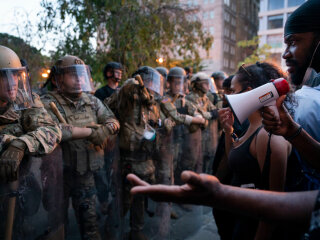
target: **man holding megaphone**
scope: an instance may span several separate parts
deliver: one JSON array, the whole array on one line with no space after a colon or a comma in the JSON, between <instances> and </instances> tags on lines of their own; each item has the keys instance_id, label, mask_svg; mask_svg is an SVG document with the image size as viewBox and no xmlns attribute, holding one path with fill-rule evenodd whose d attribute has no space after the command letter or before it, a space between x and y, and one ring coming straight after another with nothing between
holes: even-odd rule
<instances>
[{"instance_id":1,"label":"man holding megaphone","mask_svg":"<svg viewBox=\"0 0 320 240\"><path fill-rule=\"evenodd\" d=\"M248 66L241 66L231 81L231 88L234 94L226 96L229 103L230 108L220 110L219 113L223 129L226 135L226 149L228 156L228 164L232 172L232 176L231 185L246 188L263 189L283 191L284 187L285 179L287 158L291 150L290 144L282 137L273 135L268 136L267 132L262 125L262 118L259 109L272 101L274 102L279 96L288 92L289 88L288 83L283 79L279 79L284 76L280 69L269 63L258 63ZM274 235L275 227L265 222L259 222L250 218L239 216L235 216L235 225L233 229L233 235L234 239L253 239L254 237L267 236L271 239ZM235 118L241 123L248 118L250 123L248 130L241 138L235 140L232 136L234 135L232 126ZM277 79L276 81L270 83L270 79Z\"/></svg>"}]
</instances>

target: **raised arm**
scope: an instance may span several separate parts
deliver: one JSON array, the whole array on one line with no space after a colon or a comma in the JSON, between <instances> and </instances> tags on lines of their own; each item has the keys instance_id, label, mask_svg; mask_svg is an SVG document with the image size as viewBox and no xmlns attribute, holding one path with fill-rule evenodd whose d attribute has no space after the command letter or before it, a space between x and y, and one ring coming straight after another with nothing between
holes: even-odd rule
<instances>
[{"instance_id":1,"label":"raised arm","mask_svg":"<svg viewBox=\"0 0 320 240\"><path fill-rule=\"evenodd\" d=\"M286 138L298 151L301 155L310 165L320 171L320 162L319 158L320 154L320 143L313 138L293 120L283 104L285 97L284 95L277 100L277 106L279 113L279 117L277 117L275 113L271 108L265 107L262 114L264 127L267 131L274 133L272 134L280 135Z\"/></svg>"}]
</instances>

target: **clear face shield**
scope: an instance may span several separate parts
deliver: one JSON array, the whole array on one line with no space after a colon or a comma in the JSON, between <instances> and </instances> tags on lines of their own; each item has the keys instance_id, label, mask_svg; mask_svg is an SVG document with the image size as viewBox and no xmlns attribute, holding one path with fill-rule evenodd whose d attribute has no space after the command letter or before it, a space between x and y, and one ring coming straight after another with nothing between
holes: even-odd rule
<instances>
[{"instance_id":1,"label":"clear face shield","mask_svg":"<svg viewBox=\"0 0 320 240\"><path fill-rule=\"evenodd\" d=\"M213 78L210 78L209 83L209 91L212 93L218 93L216 85Z\"/></svg>"},{"instance_id":2,"label":"clear face shield","mask_svg":"<svg viewBox=\"0 0 320 240\"><path fill-rule=\"evenodd\" d=\"M150 72L146 74L145 73L141 74L144 84L146 88L155 92L161 96L163 96L163 85L164 83L163 78L159 73L155 72Z\"/></svg>"},{"instance_id":3,"label":"clear face shield","mask_svg":"<svg viewBox=\"0 0 320 240\"><path fill-rule=\"evenodd\" d=\"M92 84L90 70L89 66L85 65L71 65L73 66L61 67L63 68L58 68L58 73L56 74L56 78L57 86L58 90L63 93L78 94L84 92L89 92L93 91L94 88Z\"/></svg>"},{"instance_id":4,"label":"clear face shield","mask_svg":"<svg viewBox=\"0 0 320 240\"><path fill-rule=\"evenodd\" d=\"M13 104L15 110L21 110L31 108L33 104L33 101L31 89L29 83L28 73L25 67L19 68L8 68L0 69L0 100L4 102L8 102Z\"/></svg>"},{"instance_id":5,"label":"clear face shield","mask_svg":"<svg viewBox=\"0 0 320 240\"><path fill-rule=\"evenodd\" d=\"M170 78L170 89L172 93L172 94L176 95L177 94L181 94L181 95L185 94L185 86L186 78L182 76L173 76L171 77Z\"/></svg>"},{"instance_id":6,"label":"clear face shield","mask_svg":"<svg viewBox=\"0 0 320 240\"><path fill-rule=\"evenodd\" d=\"M198 87L198 89L202 91L203 93L207 93L209 91L209 87L210 83L209 84L210 80L208 79L202 79L196 83Z\"/></svg>"}]
</instances>

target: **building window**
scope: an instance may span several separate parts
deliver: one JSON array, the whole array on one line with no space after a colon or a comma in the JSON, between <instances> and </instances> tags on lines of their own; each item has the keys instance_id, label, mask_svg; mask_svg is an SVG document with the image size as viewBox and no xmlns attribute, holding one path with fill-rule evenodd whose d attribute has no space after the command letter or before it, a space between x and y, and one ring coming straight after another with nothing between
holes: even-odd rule
<instances>
[{"instance_id":1,"label":"building window","mask_svg":"<svg viewBox=\"0 0 320 240\"><path fill-rule=\"evenodd\" d=\"M214 11L210 11L210 18L213 19L214 17Z\"/></svg>"},{"instance_id":2,"label":"building window","mask_svg":"<svg viewBox=\"0 0 320 240\"><path fill-rule=\"evenodd\" d=\"M210 27L209 30L210 28L210 33L213 34L214 34L215 30L214 31L214 27Z\"/></svg>"},{"instance_id":3,"label":"building window","mask_svg":"<svg viewBox=\"0 0 320 240\"><path fill-rule=\"evenodd\" d=\"M224 18L226 22L229 22L230 20L230 14L226 12L224 14Z\"/></svg>"},{"instance_id":4,"label":"building window","mask_svg":"<svg viewBox=\"0 0 320 240\"><path fill-rule=\"evenodd\" d=\"M234 61L230 61L230 68L235 69L235 62Z\"/></svg>"},{"instance_id":5,"label":"building window","mask_svg":"<svg viewBox=\"0 0 320 240\"><path fill-rule=\"evenodd\" d=\"M272 16L269 16L268 19L268 29L272 29L281 28L283 27L283 15L276 15Z\"/></svg>"},{"instance_id":6,"label":"building window","mask_svg":"<svg viewBox=\"0 0 320 240\"><path fill-rule=\"evenodd\" d=\"M203 3L204 4L208 4L208 1L210 0L204 0Z\"/></svg>"},{"instance_id":7,"label":"building window","mask_svg":"<svg viewBox=\"0 0 320 240\"><path fill-rule=\"evenodd\" d=\"M229 67L229 63L228 59L224 59L224 67L228 68Z\"/></svg>"},{"instance_id":8,"label":"building window","mask_svg":"<svg viewBox=\"0 0 320 240\"><path fill-rule=\"evenodd\" d=\"M236 12L236 4L232 4L232 7L231 7L234 12Z\"/></svg>"},{"instance_id":9,"label":"building window","mask_svg":"<svg viewBox=\"0 0 320 240\"><path fill-rule=\"evenodd\" d=\"M302 4L306 1L304 0L288 0L288 7L292 7L301 5Z\"/></svg>"},{"instance_id":10,"label":"building window","mask_svg":"<svg viewBox=\"0 0 320 240\"><path fill-rule=\"evenodd\" d=\"M236 19L234 18L231 19L231 24L234 26L236 26Z\"/></svg>"},{"instance_id":11,"label":"building window","mask_svg":"<svg viewBox=\"0 0 320 240\"><path fill-rule=\"evenodd\" d=\"M268 3L268 10L273 10L280 9L284 8L284 0L269 0Z\"/></svg>"},{"instance_id":12,"label":"building window","mask_svg":"<svg viewBox=\"0 0 320 240\"><path fill-rule=\"evenodd\" d=\"M225 43L224 44L224 52L229 52L229 44Z\"/></svg>"},{"instance_id":13,"label":"building window","mask_svg":"<svg viewBox=\"0 0 320 240\"><path fill-rule=\"evenodd\" d=\"M203 15L203 19L207 19L208 17L208 12L204 12Z\"/></svg>"},{"instance_id":14,"label":"building window","mask_svg":"<svg viewBox=\"0 0 320 240\"><path fill-rule=\"evenodd\" d=\"M224 36L229 37L230 32L228 28L226 26L224 29Z\"/></svg>"},{"instance_id":15,"label":"building window","mask_svg":"<svg viewBox=\"0 0 320 240\"><path fill-rule=\"evenodd\" d=\"M281 35L268 35L267 38L267 44L271 46L273 48L282 48L283 36Z\"/></svg>"},{"instance_id":16,"label":"building window","mask_svg":"<svg viewBox=\"0 0 320 240\"><path fill-rule=\"evenodd\" d=\"M232 46L231 45L230 52L232 55L235 55L235 48Z\"/></svg>"},{"instance_id":17,"label":"building window","mask_svg":"<svg viewBox=\"0 0 320 240\"><path fill-rule=\"evenodd\" d=\"M230 0L224 0L224 3L228 6L230 6Z\"/></svg>"},{"instance_id":18,"label":"building window","mask_svg":"<svg viewBox=\"0 0 320 240\"><path fill-rule=\"evenodd\" d=\"M231 34L231 39L235 41L236 39L236 35L233 31Z\"/></svg>"},{"instance_id":19,"label":"building window","mask_svg":"<svg viewBox=\"0 0 320 240\"><path fill-rule=\"evenodd\" d=\"M214 3L215 0L210 0L210 3Z\"/></svg>"}]
</instances>

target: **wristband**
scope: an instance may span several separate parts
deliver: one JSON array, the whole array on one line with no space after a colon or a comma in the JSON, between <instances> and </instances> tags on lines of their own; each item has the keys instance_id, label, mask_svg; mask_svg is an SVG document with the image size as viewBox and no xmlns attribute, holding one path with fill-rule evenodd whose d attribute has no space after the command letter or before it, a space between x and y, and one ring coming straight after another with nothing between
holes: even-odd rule
<instances>
[{"instance_id":1,"label":"wristband","mask_svg":"<svg viewBox=\"0 0 320 240\"><path fill-rule=\"evenodd\" d=\"M286 137L284 138L288 141L291 141L292 140L300 134L302 130L302 126L298 126L300 127L294 132L295 133L288 137Z\"/></svg>"}]
</instances>

